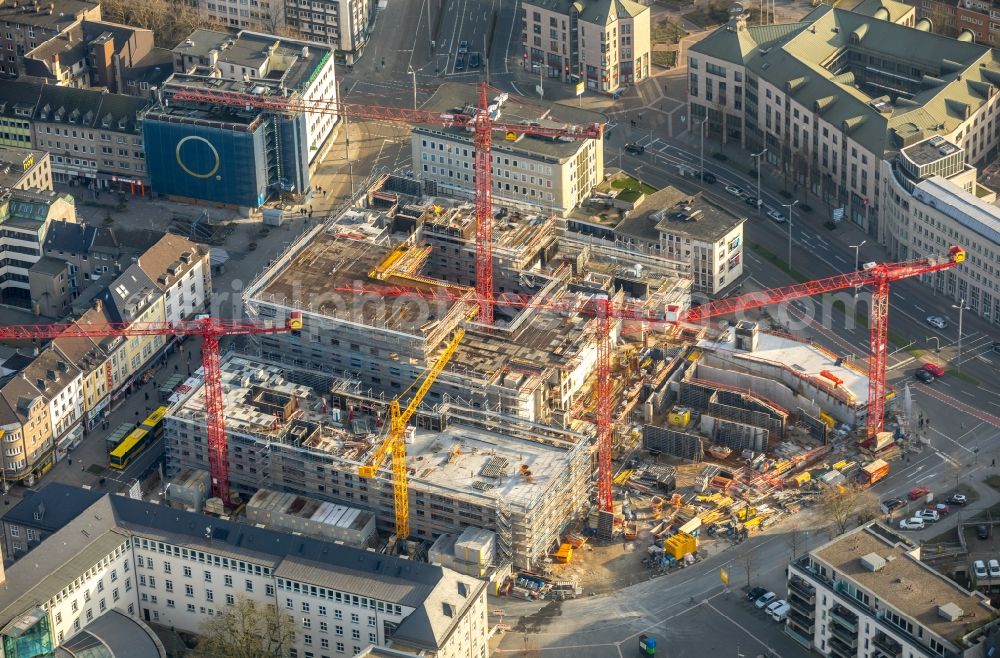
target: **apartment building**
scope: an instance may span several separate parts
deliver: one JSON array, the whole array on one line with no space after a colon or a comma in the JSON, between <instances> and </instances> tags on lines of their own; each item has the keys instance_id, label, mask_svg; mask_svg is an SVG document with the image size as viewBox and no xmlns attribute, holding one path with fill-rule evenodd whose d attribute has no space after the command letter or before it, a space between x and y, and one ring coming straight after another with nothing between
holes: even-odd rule
<instances>
[{"instance_id":1,"label":"apartment building","mask_svg":"<svg viewBox=\"0 0 1000 658\"><path fill-rule=\"evenodd\" d=\"M33 135L31 119L38 99L38 91L36 85L26 84L18 84L14 82L6 82L0 89L0 146L4 146L25 149L32 148L32 139Z\"/></svg>"},{"instance_id":2,"label":"apartment building","mask_svg":"<svg viewBox=\"0 0 1000 658\"><path fill-rule=\"evenodd\" d=\"M601 139L564 140L521 135L514 139L494 142L492 147L493 169L493 199L496 204L563 216L585 199L604 178L604 145ZM473 134L464 129L418 124L411 132L411 149L414 173L429 194L443 194L469 199L473 197L475 160ZM541 110L504 94L498 111L503 120L511 122L533 122L548 126L588 125L604 121L604 115L563 105L552 106ZM444 112L463 111L472 112L478 101L478 92L475 87L457 84L443 84L425 105L425 109Z\"/></svg>"},{"instance_id":3,"label":"apartment building","mask_svg":"<svg viewBox=\"0 0 1000 658\"><path fill-rule=\"evenodd\" d=\"M884 211L880 195L882 162L895 156L903 148L938 134L964 149L968 163L978 165L995 159L1000 139L997 85L1000 80L1000 55L989 46L930 33L928 21L909 27L910 13L875 9L876 2L864 6L872 15L819 6L799 23L763 26L748 26L747 16L738 16L689 49L689 106L692 128L703 126L708 138L739 143L752 150L766 149L766 160L785 169L789 178L804 188L802 200L812 195L842 211L844 216L875 238L884 233L879 227Z\"/></svg>"},{"instance_id":4,"label":"apartment building","mask_svg":"<svg viewBox=\"0 0 1000 658\"><path fill-rule=\"evenodd\" d=\"M51 159L47 151L7 146L0 146L0 188L23 190L52 191L52 180Z\"/></svg>"},{"instance_id":5,"label":"apartment building","mask_svg":"<svg viewBox=\"0 0 1000 658\"><path fill-rule=\"evenodd\" d=\"M137 260L137 264L164 296L165 321L172 322L188 319L207 310L211 285L211 271L209 259L209 250L206 246L194 243L183 237L167 233L159 241L144 252Z\"/></svg>"},{"instance_id":6,"label":"apartment building","mask_svg":"<svg viewBox=\"0 0 1000 658\"><path fill-rule=\"evenodd\" d=\"M0 63L0 75L11 78L26 74L24 56L45 42L71 28L83 19L99 21L101 17L100 2L88 0L50 0L46 2L39 0L9 0L0 4L0 21L2 25L0 44L3 54Z\"/></svg>"},{"instance_id":7,"label":"apartment building","mask_svg":"<svg viewBox=\"0 0 1000 658\"><path fill-rule=\"evenodd\" d=\"M310 41L329 45L334 51L339 63L352 65L359 56L368 39L374 22L377 3L370 0L285 0L286 23L289 28Z\"/></svg>"},{"instance_id":8,"label":"apartment building","mask_svg":"<svg viewBox=\"0 0 1000 658\"><path fill-rule=\"evenodd\" d=\"M905 656L915 658L950 656L965 658L988 655L996 651L996 612L985 595L966 590L921 560L921 546L880 523L870 523L831 540L788 565L787 600L791 607L784 631L808 649L825 656L865 658L875 656Z\"/></svg>"},{"instance_id":9,"label":"apartment building","mask_svg":"<svg viewBox=\"0 0 1000 658\"><path fill-rule=\"evenodd\" d=\"M51 482L35 490L26 491L23 499L6 511L0 519L3 532L3 556L6 561L15 561L38 546L43 541L75 518L100 499L103 494L95 490L90 490L57 482Z\"/></svg>"},{"instance_id":10,"label":"apartment building","mask_svg":"<svg viewBox=\"0 0 1000 658\"><path fill-rule=\"evenodd\" d=\"M747 217L734 214L699 193L689 194L669 186L648 196L638 208L630 212L612 231L616 245L624 249L672 261L689 262L693 279L692 290L710 297L717 295L741 279L743 271L743 226ZM578 222L572 222L571 228L585 228Z\"/></svg>"},{"instance_id":11,"label":"apartment building","mask_svg":"<svg viewBox=\"0 0 1000 658\"><path fill-rule=\"evenodd\" d=\"M612 94L627 85L638 83L650 74L651 60L651 12L649 7L630 0L527 0L521 4L521 23L524 65L551 78L567 82L585 82L587 89Z\"/></svg>"},{"instance_id":12,"label":"apartment building","mask_svg":"<svg viewBox=\"0 0 1000 658\"><path fill-rule=\"evenodd\" d=\"M235 36L229 33L203 29L198 29L174 48L174 70L197 78L207 76L237 83L249 83L243 91L251 93L295 93L304 98L335 102L339 96L331 47L308 41L276 36L272 34L241 30ZM308 150L308 163L313 164L321 160L332 143L329 138L338 119L336 115L318 112L306 112L306 143ZM176 84L184 86L183 76L174 77Z\"/></svg>"},{"instance_id":13,"label":"apartment building","mask_svg":"<svg viewBox=\"0 0 1000 658\"><path fill-rule=\"evenodd\" d=\"M0 634L6 646L59 647L82 630L91 628L109 614L120 624L153 622L196 634L207 620L245 598L274 607L290 618L295 628L294 644L284 654L294 658L330 658L341 655L357 655L372 645L387 646L433 658L486 658L488 633L485 582L436 566L171 509L124 497L104 495L50 536L32 560L22 560L5 570L5 588L0 591ZM16 630L7 622L22 620Z\"/></svg>"},{"instance_id":14,"label":"apartment building","mask_svg":"<svg viewBox=\"0 0 1000 658\"><path fill-rule=\"evenodd\" d=\"M0 285L0 295L5 302L28 307L31 302L29 272L31 268L42 256L42 248L49 225L55 220L76 221L76 209L72 195L60 195L50 191L45 192L24 190L13 190L0 195Z\"/></svg>"},{"instance_id":15,"label":"apartment building","mask_svg":"<svg viewBox=\"0 0 1000 658\"><path fill-rule=\"evenodd\" d=\"M92 224L62 221L54 221L49 224L43 247L43 256L66 263L69 271L69 299L73 300L86 288L103 277L113 276L120 273L123 262L129 262L131 254L122 248L112 228Z\"/></svg>"},{"instance_id":16,"label":"apartment building","mask_svg":"<svg viewBox=\"0 0 1000 658\"><path fill-rule=\"evenodd\" d=\"M880 240L887 246L893 259L902 260L944 254L952 244L962 245L968 252L963 267L919 278L939 293L956 303L963 303L971 312L1000 325L1000 209L995 205L996 193L977 184L977 170L965 161L965 150L942 137L935 136L905 148L893 159L883 162L882 173L885 220Z\"/></svg>"},{"instance_id":17,"label":"apartment building","mask_svg":"<svg viewBox=\"0 0 1000 658\"><path fill-rule=\"evenodd\" d=\"M105 89L111 93L147 96L172 74L173 54L167 49L155 47L153 31L99 20L81 20L24 55L24 67L26 75L57 85L87 89L92 88Z\"/></svg>"},{"instance_id":18,"label":"apartment building","mask_svg":"<svg viewBox=\"0 0 1000 658\"><path fill-rule=\"evenodd\" d=\"M199 14L221 29L237 30L248 29L273 34L283 32L286 26L284 2L280 0L194 0L190 5L196 8Z\"/></svg>"},{"instance_id":19,"label":"apartment building","mask_svg":"<svg viewBox=\"0 0 1000 658\"><path fill-rule=\"evenodd\" d=\"M955 25L958 30L971 32L974 36L976 42L996 47L1000 44L1000 7L995 2L979 0L957 0L954 6Z\"/></svg>"},{"instance_id":20,"label":"apartment building","mask_svg":"<svg viewBox=\"0 0 1000 658\"><path fill-rule=\"evenodd\" d=\"M0 428L2 432L3 465L0 476L4 490L12 483L21 483L31 487L53 463L52 422L48 398L25 376L15 375L0 387Z\"/></svg>"},{"instance_id":21,"label":"apartment building","mask_svg":"<svg viewBox=\"0 0 1000 658\"><path fill-rule=\"evenodd\" d=\"M62 261L43 256L28 269L28 279L32 311L37 315L50 318L63 318L69 311L70 294L68 264Z\"/></svg>"}]
</instances>

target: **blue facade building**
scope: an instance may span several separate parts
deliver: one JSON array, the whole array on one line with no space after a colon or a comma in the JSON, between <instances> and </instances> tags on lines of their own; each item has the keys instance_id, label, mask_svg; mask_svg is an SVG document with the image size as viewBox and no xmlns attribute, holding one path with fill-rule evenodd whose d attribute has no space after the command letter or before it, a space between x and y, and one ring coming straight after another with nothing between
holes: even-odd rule
<instances>
[{"instance_id":1,"label":"blue facade building","mask_svg":"<svg viewBox=\"0 0 1000 658\"><path fill-rule=\"evenodd\" d=\"M309 189L308 151L305 115L301 113L291 116L243 108L232 108L170 100L155 105L145 116L143 131L147 165L154 193L175 198L256 209L272 198L285 197L301 198Z\"/></svg>"}]
</instances>

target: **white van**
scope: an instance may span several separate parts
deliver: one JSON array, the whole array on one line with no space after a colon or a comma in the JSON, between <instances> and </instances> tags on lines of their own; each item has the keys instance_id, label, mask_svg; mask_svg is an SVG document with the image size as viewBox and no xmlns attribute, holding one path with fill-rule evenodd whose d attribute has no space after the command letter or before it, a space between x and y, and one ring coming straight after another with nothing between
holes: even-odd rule
<instances>
[{"instance_id":1,"label":"white van","mask_svg":"<svg viewBox=\"0 0 1000 658\"><path fill-rule=\"evenodd\" d=\"M780 623L785 621L791 606L787 602L782 605L769 611L771 618L775 621Z\"/></svg>"}]
</instances>

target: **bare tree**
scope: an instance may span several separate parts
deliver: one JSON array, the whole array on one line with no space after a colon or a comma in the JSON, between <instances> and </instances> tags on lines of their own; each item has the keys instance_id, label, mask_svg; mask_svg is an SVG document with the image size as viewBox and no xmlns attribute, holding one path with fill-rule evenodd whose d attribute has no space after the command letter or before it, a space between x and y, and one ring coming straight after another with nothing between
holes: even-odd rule
<instances>
[{"instance_id":1,"label":"bare tree","mask_svg":"<svg viewBox=\"0 0 1000 658\"><path fill-rule=\"evenodd\" d=\"M830 489L825 492L820 499L820 511L832 521L831 528L835 535L843 534L856 523L860 525L877 517L879 510L879 501L870 491L852 488L845 489Z\"/></svg>"},{"instance_id":2,"label":"bare tree","mask_svg":"<svg viewBox=\"0 0 1000 658\"><path fill-rule=\"evenodd\" d=\"M235 605L223 607L215 616L206 618L199 629L199 643L193 655L197 658L282 658L288 655L295 636L294 620L277 609L275 605L261 603L245 597L238 597Z\"/></svg>"},{"instance_id":3,"label":"bare tree","mask_svg":"<svg viewBox=\"0 0 1000 658\"><path fill-rule=\"evenodd\" d=\"M153 31L156 46L172 49L198 27L213 27L211 20L207 17L200 15L195 7L183 2L175 2L171 0L143 0L139 2L132 0L103 0L102 5L102 15L105 20L120 23Z\"/></svg>"},{"instance_id":4,"label":"bare tree","mask_svg":"<svg viewBox=\"0 0 1000 658\"><path fill-rule=\"evenodd\" d=\"M735 563L745 572L747 580L747 588L749 589L751 585L751 576L755 563L756 563L757 551L756 547L749 547L736 558Z\"/></svg>"}]
</instances>

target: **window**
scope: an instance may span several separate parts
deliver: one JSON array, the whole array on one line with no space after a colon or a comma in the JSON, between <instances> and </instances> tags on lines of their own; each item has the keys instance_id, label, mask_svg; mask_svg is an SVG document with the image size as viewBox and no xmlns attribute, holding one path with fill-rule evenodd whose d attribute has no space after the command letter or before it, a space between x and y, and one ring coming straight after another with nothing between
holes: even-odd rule
<instances>
[{"instance_id":1,"label":"window","mask_svg":"<svg viewBox=\"0 0 1000 658\"><path fill-rule=\"evenodd\" d=\"M224 585L228 587L232 587L233 585L233 579L231 575L224 575Z\"/></svg>"},{"instance_id":2,"label":"window","mask_svg":"<svg viewBox=\"0 0 1000 658\"><path fill-rule=\"evenodd\" d=\"M235 604L235 600L234 595L226 593L226 603L229 605L233 605Z\"/></svg>"},{"instance_id":3,"label":"window","mask_svg":"<svg viewBox=\"0 0 1000 658\"><path fill-rule=\"evenodd\" d=\"M249 592L253 592L253 583L251 580L247 579L246 581L245 579L245 591Z\"/></svg>"},{"instance_id":4,"label":"window","mask_svg":"<svg viewBox=\"0 0 1000 658\"><path fill-rule=\"evenodd\" d=\"M184 566L183 569L183 575L186 577L191 577L192 575L192 569L188 566Z\"/></svg>"},{"instance_id":5,"label":"window","mask_svg":"<svg viewBox=\"0 0 1000 658\"><path fill-rule=\"evenodd\" d=\"M190 585L185 585L185 593L187 597L193 597L194 595L193 587Z\"/></svg>"},{"instance_id":6,"label":"window","mask_svg":"<svg viewBox=\"0 0 1000 658\"><path fill-rule=\"evenodd\" d=\"M210 583L212 582L212 576L211 572L207 571L204 571L204 581Z\"/></svg>"}]
</instances>

